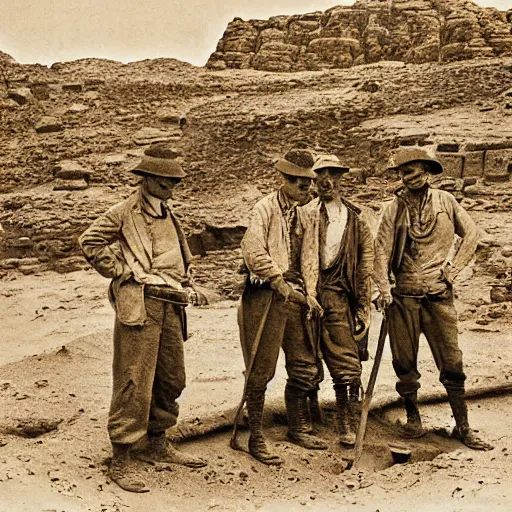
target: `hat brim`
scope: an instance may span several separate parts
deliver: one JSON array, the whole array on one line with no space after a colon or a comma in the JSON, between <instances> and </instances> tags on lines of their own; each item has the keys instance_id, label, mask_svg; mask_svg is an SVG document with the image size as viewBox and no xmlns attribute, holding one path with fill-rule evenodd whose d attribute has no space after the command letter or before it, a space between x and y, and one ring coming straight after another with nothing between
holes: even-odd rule
<instances>
[{"instance_id":1,"label":"hat brim","mask_svg":"<svg viewBox=\"0 0 512 512\"><path fill-rule=\"evenodd\" d=\"M438 161L433 159L427 159L416 158L403 162L398 165L388 167L388 170L392 170L396 171L405 165L415 162L429 163L429 168L428 173L435 175L442 174L444 171L442 164Z\"/></svg>"},{"instance_id":2,"label":"hat brim","mask_svg":"<svg viewBox=\"0 0 512 512\"><path fill-rule=\"evenodd\" d=\"M167 178L183 178L188 175L183 170L181 166L176 160L151 157L146 155L139 163L130 170L133 174L139 175L149 175Z\"/></svg>"},{"instance_id":3,"label":"hat brim","mask_svg":"<svg viewBox=\"0 0 512 512\"><path fill-rule=\"evenodd\" d=\"M314 179L317 177L310 167L304 168L296 165L284 159L279 159L275 164L275 168L282 173L289 176L300 177Z\"/></svg>"},{"instance_id":4,"label":"hat brim","mask_svg":"<svg viewBox=\"0 0 512 512\"><path fill-rule=\"evenodd\" d=\"M338 164L334 162L330 163L320 164L317 166L313 166L313 170L315 173L321 171L319 170L328 169L332 169L336 172L342 173L342 174L350 172L350 168L341 164Z\"/></svg>"}]
</instances>

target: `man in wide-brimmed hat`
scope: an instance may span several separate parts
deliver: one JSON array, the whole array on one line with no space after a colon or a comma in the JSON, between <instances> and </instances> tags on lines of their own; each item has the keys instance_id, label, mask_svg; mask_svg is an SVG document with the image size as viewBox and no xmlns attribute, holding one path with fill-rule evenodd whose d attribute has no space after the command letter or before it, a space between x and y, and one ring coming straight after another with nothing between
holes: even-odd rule
<instances>
[{"instance_id":1,"label":"man in wide-brimmed hat","mask_svg":"<svg viewBox=\"0 0 512 512\"><path fill-rule=\"evenodd\" d=\"M176 450L166 438L165 431L176 423L179 409L177 401L185 386L183 342L186 337L185 305L204 303L205 297L193 289L188 270L192 258L184 232L172 210L170 202L174 188L186 175L172 150L160 147L148 149L141 161L131 171L142 178L138 191L127 199L115 205L97 219L78 239L86 258L101 275L112 279L109 295L116 312L114 335L113 390L107 427L114 452L108 475L123 489L134 492L144 492L148 490L135 468L131 456L153 463L178 463L194 468L204 466L205 462Z\"/></svg>"},{"instance_id":2,"label":"man in wide-brimmed hat","mask_svg":"<svg viewBox=\"0 0 512 512\"><path fill-rule=\"evenodd\" d=\"M398 379L396 389L404 401L408 421L403 426L403 436L418 437L425 433L417 404L420 374L417 367L417 358L420 334L425 334L440 373L440 381L445 387L456 424L453 434L470 448L483 450L492 449L491 445L480 439L469 426L467 406L464 398L466 377L463 370L462 354L458 344L457 314L454 305L453 282L457 275L470 261L477 247L478 233L476 225L451 193L429 187L429 176L443 173L442 164L423 148L411 147L397 152L388 168L399 172L403 184L384 212L377 233L374 279L380 292L378 301L387 313L394 369ZM455 235L460 236L460 243L454 247Z\"/></svg>"},{"instance_id":3,"label":"man in wide-brimmed hat","mask_svg":"<svg viewBox=\"0 0 512 512\"><path fill-rule=\"evenodd\" d=\"M354 446L356 434L351 420L353 413L352 406L359 398L361 370L360 352L358 344L367 334L370 318L371 294L371 277L373 269L373 239L368 225L362 217L360 208L345 199L341 194L341 177L350 170L334 155L320 155L316 161L313 170L317 176L316 183L318 197L300 209L299 218L302 231L302 247L301 270L308 296L318 301L324 310L323 327L320 344L322 355L332 377L336 396L339 443L349 447Z\"/></svg>"},{"instance_id":4,"label":"man in wide-brimmed hat","mask_svg":"<svg viewBox=\"0 0 512 512\"><path fill-rule=\"evenodd\" d=\"M281 187L258 202L251 213L249 224L241 244L244 261L248 274L239 312L240 336L247 370L245 396L250 430L249 451L258 460L267 465L279 465L283 460L269 450L262 432L262 418L267 385L274 375L281 345L285 352L288 377L285 393L286 406L289 425L288 439L308 449L326 449L327 445L313 434L308 403L308 393L316 390L322 378L322 368L306 325L308 310L306 303L303 284L299 271L300 241L297 236L297 207L311 199L310 190L315 175L312 169L315 160L309 150L295 149L287 152L275 165L281 176Z\"/></svg>"}]
</instances>

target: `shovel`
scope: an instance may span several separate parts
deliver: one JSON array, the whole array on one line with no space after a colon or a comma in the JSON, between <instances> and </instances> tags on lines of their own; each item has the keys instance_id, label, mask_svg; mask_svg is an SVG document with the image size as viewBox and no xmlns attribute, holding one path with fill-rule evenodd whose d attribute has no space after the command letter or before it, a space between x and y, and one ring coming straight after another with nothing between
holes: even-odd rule
<instances>
[{"instance_id":1,"label":"shovel","mask_svg":"<svg viewBox=\"0 0 512 512\"><path fill-rule=\"evenodd\" d=\"M362 454L369 410L378 372L380 365L388 329L388 323L385 310L384 309L376 351L375 357L368 384L366 392L363 399L360 422L357 433L354 449L354 454L353 459L348 462L347 469L357 469L357 466Z\"/></svg>"}]
</instances>

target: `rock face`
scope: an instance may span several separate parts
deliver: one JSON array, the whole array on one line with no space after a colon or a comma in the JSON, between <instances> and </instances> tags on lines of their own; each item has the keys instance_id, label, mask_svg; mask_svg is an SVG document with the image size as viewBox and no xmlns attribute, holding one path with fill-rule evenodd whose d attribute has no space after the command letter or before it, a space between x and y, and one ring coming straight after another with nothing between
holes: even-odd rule
<instances>
[{"instance_id":1,"label":"rock face","mask_svg":"<svg viewBox=\"0 0 512 512\"><path fill-rule=\"evenodd\" d=\"M345 68L360 64L392 60L410 63L445 62L484 57L512 55L512 15L493 8L482 8L468 0L357 0L353 6L337 6L326 11L292 16L277 16L265 21L261 20L245 21L237 17L229 24L215 51L209 58L207 66L213 69L237 68L287 72L331 68Z\"/></svg>"}]
</instances>

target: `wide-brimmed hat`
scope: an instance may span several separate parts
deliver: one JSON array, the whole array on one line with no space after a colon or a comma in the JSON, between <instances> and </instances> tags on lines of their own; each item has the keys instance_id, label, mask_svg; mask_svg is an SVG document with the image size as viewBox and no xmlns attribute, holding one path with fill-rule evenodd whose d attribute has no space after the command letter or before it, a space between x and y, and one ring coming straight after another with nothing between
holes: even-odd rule
<instances>
[{"instance_id":1,"label":"wide-brimmed hat","mask_svg":"<svg viewBox=\"0 0 512 512\"><path fill-rule=\"evenodd\" d=\"M327 169L325 168L333 169L338 172L343 173L349 172L350 168L347 166L343 165L339 159L336 155L327 154L323 154L318 156L313 167L313 171L317 172L322 169Z\"/></svg>"},{"instance_id":2,"label":"wide-brimmed hat","mask_svg":"<svg viewBox=\"0 0 512 512\"><path fill-rule=\"evenodd\" d=\"M414 162L429 162L428 171L432 174L441 174L443 171L443 166L438 160L425 149L412 147L414 148L410 148L400 149L392 155L388 166L388 170L395 170L406 164Z\"/></svg>"},{"instance_id":3,"label":"wide-brimmed hat","mask_svg":"<svg viewBox=\"0 0 512 512\"><path fill-rule=\"evenodd\" d=\"M303 149L293 149L290 150L274 164L275 168L282 173L289 176L300 177L315 179L316 175L312 170L315 160L314 156L310 151Z\"/></svg>"},{"instance_id":4,"label":"wide-brimmed hat","mask_svg":"<svg viewBox=\"0 0 512 512\"><path fill-rule=\"evenodd\" d=\"M159 158L145 155L137 165L131 169L131 172L138 175L150 175L168 178L184 178L186 174L177 160L172 158Z\"/></svg>"}]
</instances>

